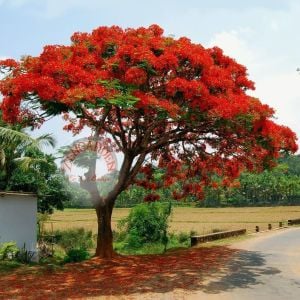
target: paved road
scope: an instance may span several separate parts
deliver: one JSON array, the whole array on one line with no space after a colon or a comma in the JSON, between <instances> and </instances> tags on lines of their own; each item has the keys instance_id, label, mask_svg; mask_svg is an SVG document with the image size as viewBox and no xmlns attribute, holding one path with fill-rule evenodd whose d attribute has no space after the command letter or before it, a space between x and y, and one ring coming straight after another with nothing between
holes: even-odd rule
<instances>
[{"instance_id":1,"label":"paved road","mask_svg":"<svg viewBox=\"0 0 300 300\"><path fill-rule=\"evenodd\" d=\"M293 228L285 230L279 230L273 233L267 234L262 233L259 237L235 245L232 247L242 249L232 260L220 275L207 283L202 292L198 294L199 299L252 300L300 300L300 228ZM186 298L187 299L197 299L197 294Z\"/></svg>"},{"instance_id":2,"label":"paved road","mask_svg":"<svg viewBox=\"0 0 300 300\"><path fill-rule=\"evenodd\" d=\"M216 273L208 274L206 279L203 278L200 289L196 291L176 289L171 292L163 293L148 293L141 295L137 294L122 298L114 297L108 298L111 300L115 299L160 300L280 300L300 300L300 227L298 227L256 234L255 238L231 245L231 248L239 250L224 268Z\"/></svg>"}]
</instances>

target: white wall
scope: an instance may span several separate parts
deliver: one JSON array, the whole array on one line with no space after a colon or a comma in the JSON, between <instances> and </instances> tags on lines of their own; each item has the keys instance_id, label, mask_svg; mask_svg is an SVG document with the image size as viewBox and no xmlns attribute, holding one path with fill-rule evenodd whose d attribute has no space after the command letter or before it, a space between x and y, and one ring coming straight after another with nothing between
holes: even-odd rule
<instances>
[{"instance_id":1,"label":"white wall","mask_svg":"<svg viewBox=\"0 0 300 300\"><path fill-rule=\"evenodd\" d=\"M0 192L0 243L11 241L15 241L21 249L24 245L28 250L36 252L37 234L36 224L37 206L37 200L35 194L25 193Z\"/></svg>"}]
</instances>

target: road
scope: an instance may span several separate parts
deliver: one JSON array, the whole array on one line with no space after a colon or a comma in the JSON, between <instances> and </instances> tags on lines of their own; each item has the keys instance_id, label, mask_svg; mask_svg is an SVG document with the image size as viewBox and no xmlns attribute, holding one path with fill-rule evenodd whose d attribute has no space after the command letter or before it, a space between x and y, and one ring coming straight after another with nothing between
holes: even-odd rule
<instances>
[{"instance_id":1,"label":"road","mask_svg":"<svg viewBox=\"0 0 300 300\"><path fill-rule=\"evenodd\" d=\"M203 299L208 300L212 299L237 300L300 300L300 227L284 230L280 230L266 234L262 233L259 237L231 246L242 250L231 260L218 277L210 280L205 285L203 290L196 295L191 295L185 299Z\"/></svg>"},{"instance_id":2,"label":"road","mask_svg":"<svg viewBox=\"0 0 300 300\"><path fill-rule=\"evenodd\" d=\"M231 245L235 253L228 263L220 270L207 275L206 279L202 278L199 290L184 290L175 288L174 290L166 293L152 293L131 295L129 298L125 297L119 299L156 300L262 300L300 300L300 227L296 227L257 234L254 238Z\"/></svg>"}]
</instances>

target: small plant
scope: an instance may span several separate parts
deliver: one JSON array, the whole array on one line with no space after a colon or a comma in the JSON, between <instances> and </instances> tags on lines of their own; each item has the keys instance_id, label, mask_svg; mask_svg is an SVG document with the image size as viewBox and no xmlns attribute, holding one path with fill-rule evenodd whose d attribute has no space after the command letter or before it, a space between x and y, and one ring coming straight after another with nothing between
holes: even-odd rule
<instances>
[{"instance_id":1,"label":"small plant","mask_svg":"<svg viewBox=\"0 0 300 300\"><path fill-rule=\"evenodd\" d=\"M81 248L82 249L69 249L66 254L66 256L64 260L66 263L75 262L80 262L89 258L90 256L89 252L85 249Z\"/></svg>"},{"instance_id":2,"label":"small plant","mask_svg":"<svg viewBox=\"0 0 300 300\"><path fill-rule=\"evenodd\" d=\"M199 235L197 231L193 230L190 231L190 236L195 236Z\"/></svg>"},{"instance_id":3,"label":"small plant","mask_svg":"<svg viewBox=\"0 0 300 300\"><path fill-rule=\"evenodd\" d=\"M177 237L178 238L178 242L183 244L186 243L190 241L190 236L189 234L184 232L180 232Z\"/></svg>"},{"instance_id":4,"label":"small plant","mask_svg":"<svg viewBox=\"0 0 300 300\"><path fill-rule=\"evenodd\" d=\"M0 260L13 260L18 252L19 250L15 242L5 242L7 243L0 244Z\"/></svg>"},{"instance_id":5,"label":"small plant","mask_svg":"<svg viewBox=\"0 0 300 300\"><path fill-rule=\"evenodd\" d=\"M63 248L66 252L70 250L71 249L89 249L93 247L94 245L94 238L92 232L93 231L87 231L83 228L77 228L75 229L70 229L62 231L60 230L54 232L54 239L56 244Z\"/></svg>"}]
</instances>

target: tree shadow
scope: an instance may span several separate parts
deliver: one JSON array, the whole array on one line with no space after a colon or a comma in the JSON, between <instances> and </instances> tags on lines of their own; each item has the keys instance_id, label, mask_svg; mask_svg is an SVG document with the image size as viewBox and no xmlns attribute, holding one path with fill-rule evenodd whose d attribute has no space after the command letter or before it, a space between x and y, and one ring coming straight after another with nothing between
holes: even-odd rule
<instances>
[{"instance_id":1,"label":"tree shadow","mask_svg":"<svg viewBox=\"0 0 300 300\"><path fill-rule=\"evenodd\" d=\"M263 254L254 251L250 251L240 250L234 256L221 270L217 277L213 278L209 283L202 288L203 291L210 294L217 294L221 292L228 291L232 290L236 288L247 288L254 285L262 284L261 277L263 275L273 275L278 274L282 271L276 268L266 266L266 260Z\"/></svg>"},{"instance_id":2,"label":"tree shadow","mask_svg":"<svg viewBox=\"0 0 300 300\"><path fill-rule=\"evenodd\" d=\"M261 253L233 249L226 247L212 247L210 248L195 248L168 253L164 255L120 256L108 262L97 258L92 259L86 262L66 265L63 269L51 271L45 270L40 267L27 272L16 272L0 278L0 299L22 298L30 295L30 299L46 299L50 298L65 299L83 299L87 297L106 296L118 296L134 294L153 293L164 293L171 292L175 289L183 289L190 292L201 290L206 293L215 294L237 288L245 288L260 284L260 276L278 274L280 270L266 266L266 260Z\"/></svg>"}]
</instances>

